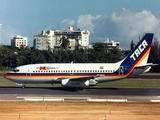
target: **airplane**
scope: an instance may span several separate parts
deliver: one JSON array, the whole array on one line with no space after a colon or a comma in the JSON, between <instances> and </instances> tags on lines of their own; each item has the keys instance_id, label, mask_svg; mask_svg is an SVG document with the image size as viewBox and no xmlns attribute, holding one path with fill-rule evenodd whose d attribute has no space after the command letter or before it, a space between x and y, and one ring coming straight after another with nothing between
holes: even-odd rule
<instances>
[{"instance_id":1,"label":"airplane","mask_svg":"<svg viewBox=\"0 0 160 120\"><path fill-rule=\"evenodd\" d=\"M30 64L17 67L10 71L4 75L5 78L16 83L20 85L24 88L26 83L27 84L48 83L53 85L55 83L60 83L63 87L78 88L82 88L82 89L87 86L96 86L98 83L107 82L118 80L128 77L138 75L142 73L147 72L151 69L151 67L157 65L152 63L147 63L147 62L152 44L152 42L154 34L152 33L146 33L145 35L135 47L128 55L127 57L120 61L115 63L72 63L74 62L68 63L52 63L34 64Z\"/></svg>"}]
</instances>

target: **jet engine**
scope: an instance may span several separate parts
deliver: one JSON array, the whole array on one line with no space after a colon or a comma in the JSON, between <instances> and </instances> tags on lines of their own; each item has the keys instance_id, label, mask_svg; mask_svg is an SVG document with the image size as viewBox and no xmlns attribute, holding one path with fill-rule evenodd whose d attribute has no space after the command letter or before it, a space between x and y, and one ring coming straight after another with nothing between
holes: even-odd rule
<instances>
[{"instance_id":1,"label":"jet engine","mask_svg":"<svg viewBox=\"0 0 160 120\"><path fill-rule=\"evenodd\" d=\"M61 81L61 85L65 87L82 87L89 86L89 81L88 80L84 81L80 81L67 79L65 79Z\"/></svg>"}]
</instances>

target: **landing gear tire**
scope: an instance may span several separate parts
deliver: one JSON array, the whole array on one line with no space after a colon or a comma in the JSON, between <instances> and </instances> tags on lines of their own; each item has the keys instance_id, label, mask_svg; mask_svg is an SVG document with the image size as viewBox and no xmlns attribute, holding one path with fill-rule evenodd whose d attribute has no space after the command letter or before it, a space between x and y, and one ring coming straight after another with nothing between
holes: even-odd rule
<instances>
[{"instance_id":1,"label":"landing gear tire","mask_svg":"<svg viewBox=\"0 0 160 120\"><path fill-rule=\"evenodd\" d=\"M83 90L83 88L81 87L78 88L79 90Z\"/></svg>"},{"instance_id":2,"label":"landing gear tire","mask_svg":"<svg viewBox=\"0 0 160 120\"><path fill-rule=\"evenodd\" d=\"M25 87L25 85L22 85L23 90Z\"/></svg>"}]
</instances>

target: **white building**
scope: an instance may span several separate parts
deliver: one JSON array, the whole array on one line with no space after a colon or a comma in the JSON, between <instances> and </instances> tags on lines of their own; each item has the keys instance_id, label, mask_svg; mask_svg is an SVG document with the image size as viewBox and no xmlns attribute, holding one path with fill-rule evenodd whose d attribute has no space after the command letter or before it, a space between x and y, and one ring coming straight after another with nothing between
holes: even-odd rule
<instances>
[{"instance_id":1,"label":"white building","mask_svg":"<svg viewBox=\"0 0 160 120\"><path fill-rule=\"evenodd\" d=\"M34 46L36 49L43 50L54 49L55 41L56 43L55 38L54 31L50 30L47 31L43 30L41 34L37 35L34 36Z\"/></svg>"},{"instance_id":2,"label":"white building","mask_svg":"<svg viewBox=\"0 0 160 120\"><path fill-rule=\"evenodd\" d=\"M19 35L16 36L12 38L14 39L11 39L11 46L14 46L19 48L23 47L27 47L28 45L28 38L27 37L23 37Z\"/></svg>"},{"instance_id":3,"label":"white building","mask_svg":"<svg viewBox=\"0 0 160 120\"><path fill-rule=\"evenodd\" d=\"M120 42L114 42L114 40L109 40L109 38L107 38L107 40L103 43L106 43L108 47L109 46L115 46L119 47L120 46Z\"/></svg>"},{"instance_id":4,"label":"white building","mask_svg":"<svg viewBox=\"0 0 160 120\"><path fill-rule=\"evenodd\" d=\"M62 30L43 30L41 34L37 35L34 36L34 47L37 49L42 50L46 50L50 49L53 50L55 48L60 48L61 44L61 41L60 41L63 36L67 37L70 42L70 46L69 47L70 49L74 49L76 45L77 44L78 44L82 47L88 47L89 43L89 38L90 32L87 30L83 30L79 29L73 30L73 27L69 26L71 27L69 27L65 30L61 31Z\"/></svg>"}]
</instances>

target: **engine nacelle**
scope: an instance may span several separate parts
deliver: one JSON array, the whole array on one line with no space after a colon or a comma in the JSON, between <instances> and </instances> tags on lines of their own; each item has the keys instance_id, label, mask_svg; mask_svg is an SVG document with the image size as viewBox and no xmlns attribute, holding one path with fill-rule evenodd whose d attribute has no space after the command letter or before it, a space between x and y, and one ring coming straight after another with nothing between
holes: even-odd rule
<instances>
[{"instance_id":1,"label":"engine nacelle","mask_svg":"<svg viewBox=\"0 0 160 120\"><path fill-rule=\"evenodd\" d=\"M89 86L89 80L84 81L80 81L74 80L65 79L61 81L61 85L65 87L82 87L80 88L84 87Z\"/></svg>"},{"instance_id":2,"label":"engine nacelle","mask_svg":"<svg viewBox=\"0 0 160 120\"><path fill-rule=\"evenodd\" d=\"M98 82L94 79L90 79L89 82L89 86L96 86Z\"/></svg>"}]
</instances>

